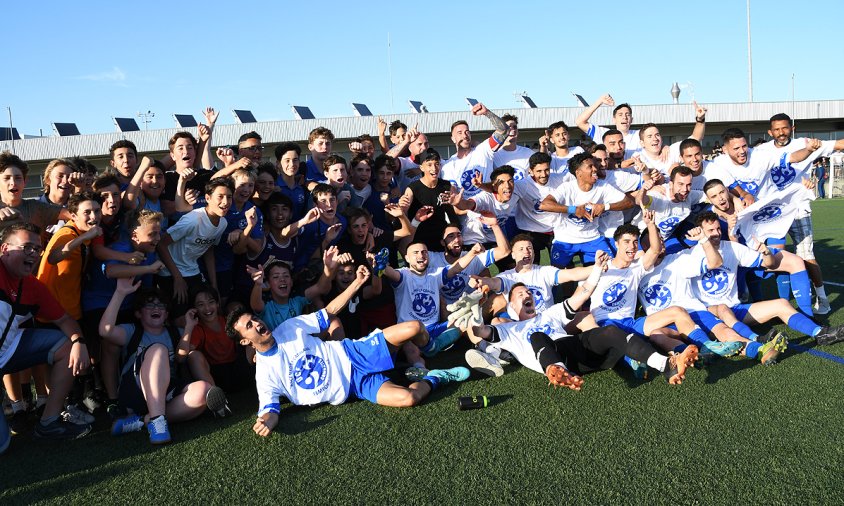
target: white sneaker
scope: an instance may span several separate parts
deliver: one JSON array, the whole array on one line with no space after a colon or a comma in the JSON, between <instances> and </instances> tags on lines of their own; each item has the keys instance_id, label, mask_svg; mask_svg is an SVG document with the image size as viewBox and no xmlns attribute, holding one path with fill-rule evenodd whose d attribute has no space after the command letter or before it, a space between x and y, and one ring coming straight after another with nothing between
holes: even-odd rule
<instances>
[{"instance_id":1,"label":"white sneaker","mask_svg":"<svg viewBox=\"0 0 844 506\"><path fill-rule=\"evenodd\" d=\"M61 413L61 418L66 422L78 425L88 425L95 422L95 418L84 410L80 409L76 404L70 405Z\"/></svg>"},{"instance_id":2,"label":"white sneaker","mask_svg":"<svg viewBox=\"0 0 844 506\"><path fill-rule=\"evenodd\" d=\"M828 298L823 298L817 297L814 305L813 306L813 313L819 315L828 315L831 311L831 307L829 303Z\"/></svg>"},{"instance_id":3,"label":"white sneaker","mask_svg":"<svg viewBox=\"0 0 844 506\"><path fill-rule=\"evenodd\" d=\"M493 356L476 349L471 349L466 351L464 356L468 365L473 369L489 376L499 377L504 374L503 368Z\"/></svg>"}]
</instances>

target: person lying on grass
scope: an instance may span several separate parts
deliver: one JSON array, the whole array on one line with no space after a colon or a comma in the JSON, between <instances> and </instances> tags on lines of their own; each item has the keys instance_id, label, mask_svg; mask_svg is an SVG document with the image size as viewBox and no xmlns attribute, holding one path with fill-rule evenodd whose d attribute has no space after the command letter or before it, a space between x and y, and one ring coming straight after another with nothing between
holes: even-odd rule
<instances>
[{"instance_id":1,"label":"person lying on grass","mask_svg":"<svg viewBox=\"0 0 844 506\"><path fill-rule=\"evenodd\" d=\"M416 406L438 386L454 381L463 381L469 377L468 369L461 367L443 370L431 370L419 381L406 388L392 383L381 373L394 368L393 356L403 343L412 342L425 351L438 351L445 345L441 340L430 338L423 324L415 320L391 326L383 330L377 329L359 340L323 341L313 335L327 330L329 315L335 315L347 305L350 299L370 277L369 269L362 265L357 268L355 280L338 296L319 311L286 320L273 330L253 314L244 309L237 309L228 316L226 328L228 335L245 346L252 346L256 351L256 381L259 399L259 411L252 431L261 436L268 436L279 422L280 397L285 397L296 405L313 405L327 402L336 405L341 404L351 397L364 399L384 406L397 407Z\"/></svg>"},{"instance_id":2,"label":"person lying on grass","mask_svg":"<svg viewBox=\"0 0 844 506\"><path fill-rule=\"evenodd\" d=\"M609 325L591 329L574 336L568 335L565 330L566 325L574 319L577 311L590 297L608 264L609 258L605 252L599 250L596 254L596 262L589 277L570 298L561 303L555 304L545 311L537 313L533 293L522 283L515 284L509 294L509 306L519 321L492 325L477 325L470 328L469 338L476 344L483 340L497 344L500 348L509 352L524 366L546 375L551 384L580 390L584 380L579 375L594 371L610 369L625 355L642 362L662 372L670 384L677 385L685 379L685 371L695 360L698 348L690 346L680 354L663 355L655 350L652 345L634 334L622 330L617 326ZM495 359L488 361L490 368L500 367Z\"/></svg>"}]
</instances>

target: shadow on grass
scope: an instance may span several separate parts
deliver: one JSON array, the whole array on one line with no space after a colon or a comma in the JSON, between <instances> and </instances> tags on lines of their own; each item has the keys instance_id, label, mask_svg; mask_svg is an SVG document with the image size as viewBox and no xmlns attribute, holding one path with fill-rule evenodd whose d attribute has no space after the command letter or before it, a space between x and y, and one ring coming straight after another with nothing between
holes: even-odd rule
<instances>
[{"instance_id":1,"label":"shadow on grass","mask_svg":"<svg viewBox=\"0 0 844 506\"><path fill-rule=\"evenodd\" d=\"M15 482L10 482L8 473L4 471L3 488L8 491L13 488L18 489L8 493L0 493L3 504L31 504L35 502L54 500L69 494L74 494L78 490L84 490L89 487L95 487L103 481L114 479L131 472L135 466L130 464L121 464L111 465L104 468L99 465L92 465L89 459L83 458L76 460L76 466L67 465L60 469L53 468L57 459L53 458L48 462L42 462L42 470L50 469L52 473L61 477L53 479L46 478L42 482L31 480L27 483ZM23 462L15 466L19 469Z\"/></svg>"}]
</instances>

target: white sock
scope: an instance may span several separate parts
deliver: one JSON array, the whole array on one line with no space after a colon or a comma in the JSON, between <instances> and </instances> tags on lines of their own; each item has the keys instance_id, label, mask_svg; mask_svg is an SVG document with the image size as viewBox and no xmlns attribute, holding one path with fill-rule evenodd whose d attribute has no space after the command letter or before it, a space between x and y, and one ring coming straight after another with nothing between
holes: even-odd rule
<instances>
[{"instance_id":1,"label":"white sock","mask_svg":"<svg viewBox=\"0 0 844 506\"><path fill-rule=\"evenodd\" d=\"M655 352L649 356L646 362L648 366L661 372L664 372L669 358L665 356Z\"/></svg>"},{"instance_id":2,"label":"white sock","mask_svg":"<svg viewBox=\"0 0 844 506\"><path fill-rule=\"evenodd\" d=\"M825 292L825 287L823 284L820 286L814 286L817 296L822 299L826 299L827 297L826 293Z\"/></svg>"}]
</instances>

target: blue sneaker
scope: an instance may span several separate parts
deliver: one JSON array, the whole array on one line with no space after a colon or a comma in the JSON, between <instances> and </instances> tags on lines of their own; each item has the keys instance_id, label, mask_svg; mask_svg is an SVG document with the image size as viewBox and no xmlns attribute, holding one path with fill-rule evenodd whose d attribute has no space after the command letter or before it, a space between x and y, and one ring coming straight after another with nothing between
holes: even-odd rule
<instances>
[{"instance_id":1,"label":"blue sneaker","mask_svg":"<svg viewBox=\"0 0 844 506\"><path fill-rule=\"evenodd\" d=\"M715 341L708 341L702 345L700 352L702 353L708 351L716 355L723 357L729 357L738 354L741 350L743 346L742 342L736 341L723 342Z\"/></svg>"},{"instance_id":2,"label":"blue sneaker","mask_svg":"<svg viewBox=\"0 0 844 506\"><path fill-rule=\"evenodd\" d=\"M171 442L171 437L166 419L163 414L152 420L147 424L147 429L149 433L149 439L152 444L165 444Z\"/></svg>"},{"instance_id":3,"label":"blue sneaker","mask_svg":"<svg viewBox=\"0 0 844 506\"><path fill-rule=\"evenodd\" d=\"M646 380L649 374L649 370L647 364L636 360L631 359L629 363L632 369L635 378L642 380Z\"/></svg>"},{"instance_id":4,"label":"blue sneaker","mask_svg":"<svg viewBox=\"0 0 844 506\"><path fill-rule=\"evenodd\" d=\"M11 434L4 414L0 412L0 454L4 453L8 448L10 444L11 440Z\"/></svg>"},{"instance_id":5,"label":"blue sneaker","mask_svg":"<svg viewBox=\"0 0 844 506\"><path fill-rule=\"evenodd\" d=\"M132 432L137 432L143 429L144 425L143 419L139 416L135 415L131 415L126 417L116 419L112 424L111 433L113 436L117 436Z\"/></svg>"},{"instance_id":6,"label":"blue sneaker","mask_svg":"<svg viewBox=\"0 0 844 506\"><path fill-rule=\"evenodd\" d=\"M432 357L454 344L461 336L462 332L458 328L450 327L437 336L431 338L432 343L429 349L421 351L425 357Z\"/></svg>"},{"instance_id":7,"label":"blue sneaker","mask_svg":"<svg viewBox=\"0 0 844 506\"><path fill-rule=\"evenodd\" d=\"M427 376L432 376L438 378L441 386L452 382L461 382L467 380L470 376L470 371L465 367L455 367L448 369L436 369L428 371Z\"/></svg>"}]
</instances>

